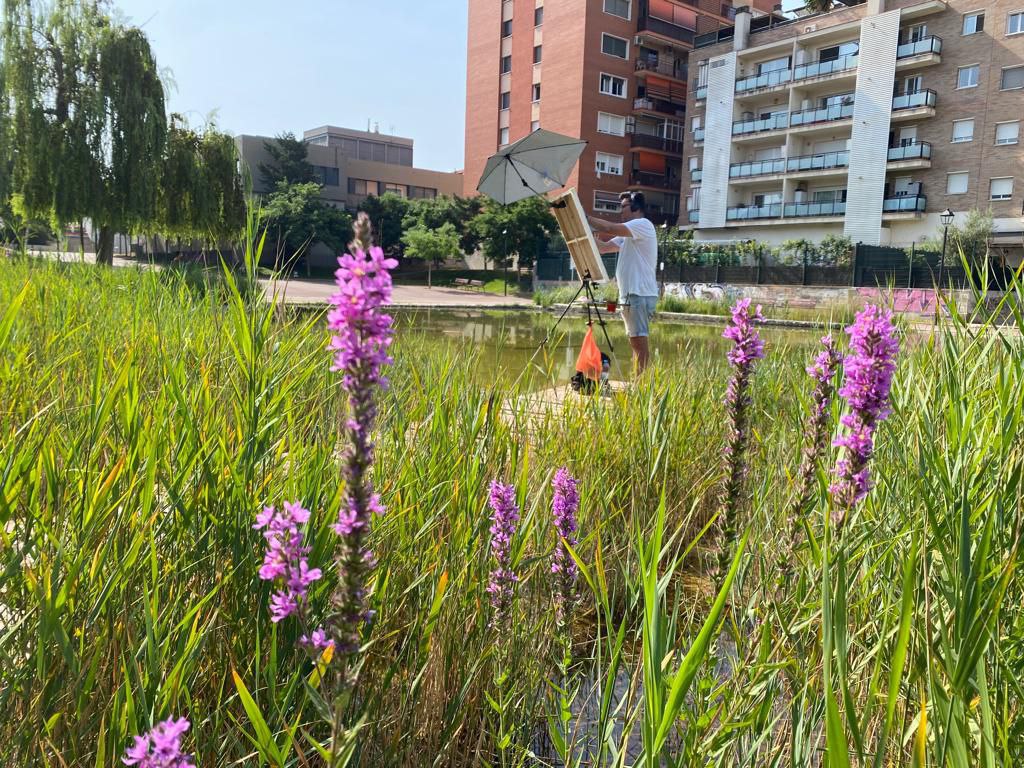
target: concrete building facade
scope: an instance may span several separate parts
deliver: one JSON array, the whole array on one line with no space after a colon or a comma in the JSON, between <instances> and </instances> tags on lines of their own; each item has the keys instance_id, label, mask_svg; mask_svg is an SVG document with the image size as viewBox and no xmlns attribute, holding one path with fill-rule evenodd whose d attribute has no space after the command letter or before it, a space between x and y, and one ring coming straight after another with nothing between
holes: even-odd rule
<instances>
[{"instance_id":1,"label":"concrete building facade","mask_svg":"<svg viewBox=\"0 0 1024 768\"><path fill-rule=\"evenodd\" d=\"M679 224L694 229L698 240L756 239L776 244L789 239L819 240L827 234L845 235L868 245L907 245L941 235L940 213L949 208L962 220L972 208L992 212L997 230L993 245L1017 250L1024 241L1024 50L1024 7L1011 0L993 0L980 5L969 0L875 0L758 29L747 9L738 9L734 26L698 40L690 61L698 76L686 104L689 116L684 150L690 172L683 183L684 210Z\"/></svg>"},{"instance_id":2,"label":"concrete building facade","mask_svg":"<svg viewBox=\"0 0 1024 768\"><path fill-rule=\"evenodd\" d=\"M585 140L589 143L568 185L576 187L586 211L598 215L617 211L619 193L628 188L644 190L655 222L674 222L679 217L686 101L690 71L688 57L697 36L732 23L732 4L718 0L526 0L469 0L467 98L464 193L474 194L487 157L539 127ZM772 0L756 0L758 7L772 8Z\"/></svg>"},{"instance_id":3,"label":"concrete building facade","mask_svg":"<svg viewBox=\"0 0 1024 768\"><path fill-rule=\"evenodd\" d=\"M414 144L413 139L329 126L304 131L303 138L308 148L308 159L322 185L321 197L334 205L354 211L367 196L391 192L411 199L462 194L463 185L462 174L414 168ZM240 155L252 175L253 191L257 193L269 193L260 176L259 166L270 161L265 144L274 141L272 137L242 135L236 138Z\"/></svg>"}]
</instances>

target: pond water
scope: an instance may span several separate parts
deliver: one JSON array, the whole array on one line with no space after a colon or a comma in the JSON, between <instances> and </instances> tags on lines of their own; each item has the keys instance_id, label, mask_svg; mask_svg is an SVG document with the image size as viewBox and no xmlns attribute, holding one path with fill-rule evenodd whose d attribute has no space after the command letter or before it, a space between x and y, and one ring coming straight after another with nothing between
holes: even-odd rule
<instances>
[{"instance_id":1,"label":"pond water","mask_svg":"<svg viewBox=\"0 0 1024 768\"><path fill-rule=\"evenodd\" d=\"M454 349L475 350L478 356L478 371L482 380L518 375L533 360L538 370L529 374L534 381L545 378L539 368L544 365L545 353L536 351L550 334L546 347L547 361L556 383L566 383L575 371L575 362L587 329L585 316L569 315L556 325L559 316L550 312L506 311L483 312L429 309L401 309L394 312L397 330L396 353L408 338L447 346ZM650 341L653 359L667 367L693 354L725 355L730 343L721 337L724 324L704 324L658 321L657 316L652 324ZM612 379L627 378L632 364L629 346L622 320L616 316L606 316L607 342L599 325L595 324L595 338L602 351L609 352L609 340L613 354ZM823 334L820 329L804 330L765 328L761 333L769 344L778 347L809 347L815 345Z\"/></svg>"}]
</instances>

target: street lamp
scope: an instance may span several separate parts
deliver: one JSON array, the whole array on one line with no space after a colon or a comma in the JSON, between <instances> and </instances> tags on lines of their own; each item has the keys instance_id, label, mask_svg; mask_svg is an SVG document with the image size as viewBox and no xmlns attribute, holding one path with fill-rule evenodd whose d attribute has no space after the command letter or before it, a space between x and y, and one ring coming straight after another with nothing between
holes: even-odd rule
<instances>
[{"instance_id":1,"label":"street lamp","mask_svg":"<svg viewBox=\"0 0 1024 768\"><path fill-rule=\"evenodd\" d=\"M948 229L954 217L954 213L948 208L941 213L939 217L944 229L943 244L940 259L938 278L938 283L940 290L942 286L943 270L946 252L948 233Z\"/></svg>"},{"instance_id":2,"label":"street lamp","mask_svg":"<svg viewBox=\"0 0 1024 768\"><path fill-rule=\"evenodd\" d=\"M502 233L503 237L503 260L504 270L503 291L503 295L507 296L508 259L507 246L507 229L503 229Z\"/></svg>"}]
</instances>

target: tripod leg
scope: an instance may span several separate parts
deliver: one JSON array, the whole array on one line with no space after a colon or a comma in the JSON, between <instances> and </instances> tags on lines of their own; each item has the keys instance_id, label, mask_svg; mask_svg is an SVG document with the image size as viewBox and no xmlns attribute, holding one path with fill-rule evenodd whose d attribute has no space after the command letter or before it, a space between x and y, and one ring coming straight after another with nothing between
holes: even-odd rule
<instances>
[{"instance_id":1,"label":"tripod leg","mask_svg":"<svg viewBox=\"0 0 1024 768\"><path fill-rule=\"evenodd\" d=\"M540 346L544 348L550 340L552 335L580 295L584 290L587 284L581 284L581 286L562 312L557 319L555 323L546 335Z\"/></svg>"},{"instance_id":2,"label":"tripod leg","mask_svg":"<svg viewBox=\"0 0 1024 768\"><path fill-rule=\"evenodd\" d=\"M588 285L588 301L593 303L595 312L604 337L609 349L610 354L614 354L614 349L607 330L606 323L601 313L597 303L596 296L593 291L592 287Z\"/></svg>"}]
</instances>

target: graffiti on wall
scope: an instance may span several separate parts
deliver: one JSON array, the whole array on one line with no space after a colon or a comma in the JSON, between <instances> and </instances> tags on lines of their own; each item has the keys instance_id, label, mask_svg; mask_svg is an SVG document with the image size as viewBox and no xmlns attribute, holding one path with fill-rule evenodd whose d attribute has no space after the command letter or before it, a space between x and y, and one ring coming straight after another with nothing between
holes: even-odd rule
<instances>
[{"instance_id":1,"label":"graffiti on wall","mask_svg":"<svg viewBox=\"0 0 1024 768\"><path fill-rule=\"evenodd\" d=\"M715 283L665 283L665 295L683 299L693 299L718 302L727 301L734 301L742 296L741 292L734 286Z\"/></svg>"}]
</instances>

